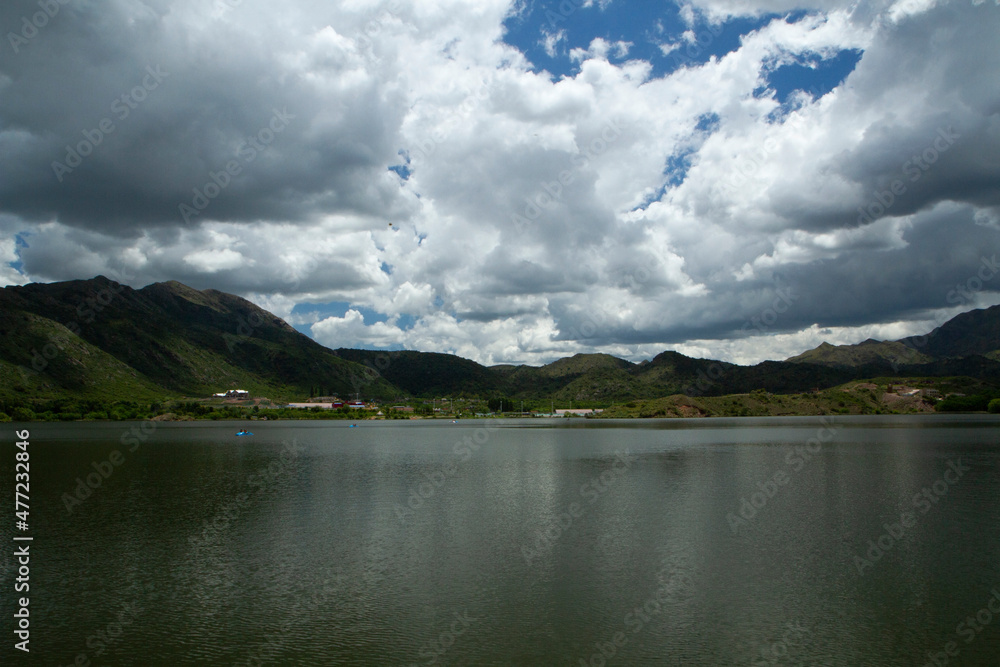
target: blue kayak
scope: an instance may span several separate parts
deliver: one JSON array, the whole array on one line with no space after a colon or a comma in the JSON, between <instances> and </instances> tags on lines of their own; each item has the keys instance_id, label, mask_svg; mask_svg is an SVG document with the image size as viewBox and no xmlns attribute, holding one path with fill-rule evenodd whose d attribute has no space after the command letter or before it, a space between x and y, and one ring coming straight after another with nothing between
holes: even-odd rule
<instances>
[{"instance_id":1,"label":"blue kayak","mask_svg":"<svg viewBox=\"0 0 1000 667\"><path fill-rule=\"evenodd\" d=\"M236 433L237 436L248 436L255 435L251 432L246 432L242 433Z\"/></svg>"}]
</instances>

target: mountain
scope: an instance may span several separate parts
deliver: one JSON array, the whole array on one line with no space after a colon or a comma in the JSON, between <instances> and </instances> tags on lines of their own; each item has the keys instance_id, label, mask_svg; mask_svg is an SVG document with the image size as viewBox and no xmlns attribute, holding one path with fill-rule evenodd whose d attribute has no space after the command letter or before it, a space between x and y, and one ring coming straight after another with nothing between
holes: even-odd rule
<instances>
[{"instance_id":1,"label":"mountain","mask_svg":"<svg viewBox=\"0 0 1000 667\"><path fill-rule=\"evenodd\" d=\"M787 362L813 364L841 368L856 368L867 366L897 369L903 367L916 368L929 363L928 368L940 367L941 360L977 357L987 357L994 360L1000 360L1000 305L989 308L969 311L958 315L926 335L909 337L896 341L877 341L870 339L858 344L834 346L824 342L818 347L788 359ZM981 362L976 367L983 367Z\"/></svg>"},{"instance_id":2,"label":"mountain","mask_svg":"<svg viewBox=\"0 0 1000 667\"><path fill-rule=\"evenodd\" d=\"M539 367L520 365L484 366L453 355L407 352L381 352L339 349L337 353L347 359L364 363L390 382L414 396L429 398L450 395L503 395L513 399L604 403L685 394L692 396L717 396L763 390L771 393L788 394L824 389L861 379L877 377L939 377L964 376L995 382L1000 375L1000 306L983 311L974 311L957 316L924 339L905 339L901 341L866 341L857 345L837 346L826 344L785 361L766 361L749 367L707 359L695 359L673 351L666 351L648 361L636 364L605 354L579 354Z\"/></svg>"},{"instance_id":3,"label":"mountain","mask_svg":"<svg viewBox=\"0 0 1000 667\"><path fill-rule=\"evenodd\" d=\"M400 390L403 394L431 397L446 395L484 395L502 391L500 379L487 368L473 361L449 354L408 351L387 351L357 350L341 348L333 352L341 358L363 366L370 372L378 374L372 376L372 381L380 377ZM367 385L355 390L367 395Z\"/></svg>"},{"instance_id":4,"label":"mountain","mask_svg":"<svg viewBox=\"0 0 1000 667\"><path fill-rule=\"evenodd\" d=\"M1000 307L963 313L924 337L836 346L825 344L787 360L744 366L667 351L638 364L604 354L577 354L543 366L503 365L488 367L454 355L411 351L330 350L298 332L281 319L242 298L211 289L197 290L174 281L154 284L135 290L100 276L91 280L9 287L0 290L0 399L31 400L69 397L108 400L158 400L183 396L201 397L236 387L277 400L303 398L314 392L367 398L502 397L544 404L606 404L679 395L710 397L764 390L774 394L811 392L866 378L963 376L994 383L1000 378Z\"/></svg>"},{"instance_id":5,"label":"mountain","mask_svg":"<svg viewBox=\"0 0 1000 667\"><path fill-rule=\"evenodd\" d=\"M165 396L203 396L237 387L271 397L304 396L313 388L325 393L349 394L365 383L367 396L394 396L397 390L370 369L343 359L247 300L214 290L199 291L176 282L158 283L136 290L101 277L90 280L8 287L0 291L0 374L4 379L4 392L15 397L161 398Z\"/></svg>"},{"instance_id":6,"label":"mountain","mask_svg":"<svg viewBox=\"0 0 1000 667\"><path fill-rule=\"evenodd\" d=\"M869 339L858 344L835 346L825 342L818 347L786 360L792 363L805 363L844 368L854 368L866 365L877 365L894 366L927 363L934 360L931 356L920 352L915 348L899 341L878 341Z\"/></svg>"},{"instance_id":7,"label":"mountain","mask_svg":"<svg viewBox=\"0 0 1000 667\"><path fill-rule=\"evenodd\" d=\"M934 330L925 337L913 337L902 339L900 343L922 351L936 358L952 358L978 355L996 357L1000 351L1000 305L984 309L979 309L961 313Z\"/></svg>"}]
</instances>

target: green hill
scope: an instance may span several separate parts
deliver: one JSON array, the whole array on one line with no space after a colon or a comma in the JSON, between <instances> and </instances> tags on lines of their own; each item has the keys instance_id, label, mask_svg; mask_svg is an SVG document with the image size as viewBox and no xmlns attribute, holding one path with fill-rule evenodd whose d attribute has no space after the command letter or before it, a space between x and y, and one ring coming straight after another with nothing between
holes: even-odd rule
<instances>
[{"instance_id":1,"label":"green hill","mask_svg":"<svg viewBox=\"0 0 1000 667\"><path fill-rule=\"evenodd\" d=\"M953 358L979 355L996 357L1000 352L1000 306L995 306L985 309L978 309L959 314L924 337L913 337L902 339L900 343L922 351L935 358Z\"/></svg>"},{"instance_id":2,"label":"green hill","mask_svg":"<svg viewBox=\"0 0 1000 667\"><path fill-rule=\"evenodd\" d=\"M333 393L351 394L363 383L367 397L394 396L396 389L365 367L349 362L290 327L287 323L246 300L214 290L198 291L176 282L157 283L136 291L100 276L92 280L8 287L0 291L0 312L5 334L0 345L0 369L18 385L4 383L4 395L20 398L27 396L48 397L155 399L182 395L196 397L236 388L277 399L307 396L314 387Z\"/></svg>"},{"instance_id":3,"label":"green hill","mask_svg":"<svg viewBox=\"0 0 1000 667\"><path fill-rule=\"evenodd\" d=\"M445 395L486 395L503 390L503 383L499 375L492 372L487 368L473 361L449 354L408 351L387 351L357 350L340 348L333 352L340 358L361 365L371 373L378 373L373 378L381 378L399 389L399 393L428 398ZM367 389L363 388L356 390L365 393Z\"/></svg>"},{"instance_id":4,"label":"green hill","mask_svg":"<svg viewBox=\"0 0 1000 667\"><path fill-rule=\"evenodd\" d=\"M1000 305L961 313L926 335L909 337L896 341L878 341L870 339L858 344L834 346L824 342L818 347L788 359L789 362L813 364L844 368L855 368L867 365L897 368L904 366L911 367L943 360L981 356L1000 361Z\"/></svg>"},{"instance_id":5,"label":"green hill","mask_svg":"<svg viewBox=\"0 0 1000 667\"><path fill-rule=\"evenodd\" d=\"M0 291L0 400L22 401L68 398L104 401L135 400L154 402L181 397L203 397L236 387L275 400L301 399L314 393L382 399L451 397L505 398L547 407L553 403L602 405L683 395L705 399L763 391L774 394L810 393L873 377L967 377L994 384L1000 379L1000 307L961 314L925 337L842 346L823 345L787 360L744 366L666 351L638 365L606 354L577 354L540 367L521 365L485 366L454 355L411 351L330 350L290 327L285 321L242 298L214 290L197 290L176 282L157 283L135 290L100 276L90 280L8 287Z\"/></svg>"},{"instance_id":6,"label":"green hill","mask_svg":"<svg viewBox=\"0 0 1000 667\"><path fill-rule=\"evenodd\" d=\"M903 365L927 363L933 360L931 356L922 353L913 347L898 341L878 341L869 339L859 344L836 346L824 342L818 347L786 360L793 363L807 363L844 368L852 368L872 364Z\"/></svg>"}]
</instances>

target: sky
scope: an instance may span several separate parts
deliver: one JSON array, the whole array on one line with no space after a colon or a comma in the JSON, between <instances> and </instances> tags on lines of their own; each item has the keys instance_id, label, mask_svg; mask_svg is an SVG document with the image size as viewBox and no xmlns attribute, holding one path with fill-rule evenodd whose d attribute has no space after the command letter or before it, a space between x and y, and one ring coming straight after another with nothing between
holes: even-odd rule
<instances>
[{"instance_id":1,"label":"sky","mask_svg":"<svg viewBox=\"0 0 1000 667\"><path fill-rule=\"evenodd\" d=\"M107 277L136 287L167 280L244 295L326 346L449 352L486 364L540 364L581 352L604 352L638 362L666 350L746 364L789 357L825 342L841 344L924 333L958 313L1000 301L1000 0L418 0L286 0L16 0L0 4L0 278L5 285Z\"/></svg>"}]
</instances>

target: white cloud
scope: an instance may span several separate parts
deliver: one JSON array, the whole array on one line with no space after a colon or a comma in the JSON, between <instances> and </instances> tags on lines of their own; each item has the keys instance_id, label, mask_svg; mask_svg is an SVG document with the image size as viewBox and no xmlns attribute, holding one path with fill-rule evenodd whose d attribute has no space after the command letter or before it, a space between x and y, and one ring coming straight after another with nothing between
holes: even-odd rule
<instances>
[{"instance_id":1,"label":"white cloud","mask_svg":"<svg viewBox=\"0 0 1000 667\"><path fill-rule=\"evenodd\" d=\"M288 318L297 303L349 302L347 314L313 323L312 332L324 344L386 346L453 352L488 363L548 361L574 352L600 350L637 360L668 348L745 362L800 352L831 330L841 343L874 332L919 333L980 255L996 251L998 155L996 12L966 3L812 0L693 0L680 9L689 34L659 48L665 56L705 48L734 27L727 18L806 10L794 20L774 19L741 38L736 51L659 76L652 64L635 59L632 42L598 40L569 53L579 70L555 81L501 41L510 1L431 0L409 6L365 1L334 5L245 3L214 18L197 3L176 3L162 16L104 14L88 23L123 55L96 74L75 65L87 60L54 25L46 37L61 66L36 70L39 60L19 59L1 65L0 157L6 178L0 185L6 232L27 232L28 247L0 246L5 266L19 256L26 268L0 274L8 282L88 277L129 267L132 285L170 279L244 295ZM134 45L120 36L144 29L144 57L160 61L171 76L63 185L56 182L49 166L136 78ZM783 105L768 88L771 72L784 65L830 58L846 50L864 52L853 74L826 95L796 94ZM232 159L242 141L265 126L277 106L296 116L189 225L181 224L176 208ZM780 285L791 285L800 297L765 336L744 338L740 327L770 306ZM566 48L566 25L541 45L551 57ZM895 180L906 188L867 220L860 213L890 194ZM913 158L933 150L934 160L912 180ZM364 323L360 308L382 313L388 321ZM959 137L942 150L941 132Z\"/></svg>"},{"instance_id":2,"label":"white cloud","mask_svg":"<svg viewBox=\"0 0 1000 667\"><path fill-rule=\"evenodd\" d=\"M11 263L17 262L19 258L17 252L16 243L14 238L4 238L0 240L0 280L5 285L20 285L29 282L26 277L14 268Z\"/></svg>"},{"instance_id":3,"label":"white cloud","mask_svg":"<svg viewBox=\"0 0 1000 667\"><path fill-rule=\"evenodd\" d=\"M545 33L541 43L548 56L554 58L557 54L557 48L560 43L566 40L567 34L566 30L561 30L551 33Z\"/></svg>"},{"instance_id":4,"label":"white cloud","mask_svg":"<svg viewBox=\"0 0 1000 667\"><path fill-rule=\"evenodd\" d=\"M209 274L237 268L246 263L246 259L240 253L227 248L219 249L198 250L186 256L183 260L197 271Z\"/></svg>"}]
</instances>

